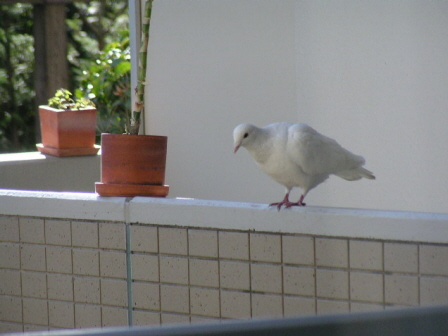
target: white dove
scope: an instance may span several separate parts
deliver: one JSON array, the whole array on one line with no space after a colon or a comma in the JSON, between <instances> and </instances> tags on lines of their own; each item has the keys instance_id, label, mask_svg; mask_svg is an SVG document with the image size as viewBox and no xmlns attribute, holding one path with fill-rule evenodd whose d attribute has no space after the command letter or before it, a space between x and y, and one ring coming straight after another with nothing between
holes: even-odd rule
<instances>
[{"instance_id":1,"label":"white dove","mask_svg":"<svg viewBox=\"0 0 448 336\"><path fill-rule=\"evenodd\" d=\"M233 132L235 154L241 146L246 148L264 173L286 188L286 193L283 201L270 204L280 210L283 205L286 209L292 206L305 206L304 199L308 192L327 179L331 173L348 181L358 180L362 178L375 179L373 173L362 167L366 161L363 157L352 153L341 146L334 140L319 133L311 127L303 123L298 124L285 122L277 122L262 128L249 124L238 125ZM298 202L289 202L289 195L293 187L299 187L303 190Z\"/></svg>"}]
</instances>

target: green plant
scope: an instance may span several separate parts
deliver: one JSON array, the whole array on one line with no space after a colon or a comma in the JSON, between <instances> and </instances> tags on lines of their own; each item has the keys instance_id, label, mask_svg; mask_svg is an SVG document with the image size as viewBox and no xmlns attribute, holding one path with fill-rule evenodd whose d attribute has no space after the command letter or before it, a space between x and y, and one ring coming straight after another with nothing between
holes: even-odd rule
<instances>
[{"instance_id":1,"label":"green plant","mask_svg":"<svg viewBox=\"0 0 448 336\"><path fill-rule=\"evenodd\" d=\"M123 31L121 41L109 43L96 59L89 61L85 61L82 65L82 70L79 75L81 86L74 94L78 97L87 97L95 103L98 112L97 127L98 133L111 133L120 134L125 133L129 126L130 111L131 107L130 86L130 69L131 71L129 40L129 31Z\"/></svg>"},{"instance_id":2,"label":"green plant","mask_svg":"<svg viewBox=\"0 0 448 336\"><path fill-rule=\"evenodd\" d=\"M48 100L48 106L56 109L65 110L69 110L86 108L91 107L95 108L95 104L90 100L84 97L77 99L72 99L72 93L66 89L62 88L57 90L54 96Z\"/></svg>"},{"instance_id":3,"label":"green plant","mask_svg":"<svg viewBox=\"0 0 448 336\"><path fill-rule=\"evenodd\" d=\"M131 97L130 74L131 69L129 39L129 31L123 31L121 41L109 43L95 61L86 61L79 67L83 69L78 76L81 83L81 88L75 91L77 97L86 96L94 102L97 107L98 115L97 129L98 133L139 134L141 116L144 112L144 90L146 82L146 63L149 35L149 27L153 0L146 0L142 27L141 44L138 69L138 83L135 89L136 98L134 107L131 111Z\"/></svg>"}]
</instances>

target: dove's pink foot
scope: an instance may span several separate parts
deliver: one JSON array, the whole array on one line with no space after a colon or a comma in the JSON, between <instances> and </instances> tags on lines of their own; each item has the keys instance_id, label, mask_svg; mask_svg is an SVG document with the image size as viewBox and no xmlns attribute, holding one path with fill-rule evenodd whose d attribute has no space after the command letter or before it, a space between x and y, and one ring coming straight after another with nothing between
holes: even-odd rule
<instances>
[{"instance_id":1,"label":"dove's pink foot","mask_svg":"<svg viewBox=\"0 0 448 336\"><path fill-rule=\"evenodd\" d=\"M280 202L272 203L268 205L271 206L276 206L279 212L282 206L283 206L286 208L288 208L294 206L303 206L307 205L302 201L304 200L304 196L302 194L298 202L290 202L289 199L289 193L287 193L282 201Z\"/></svg>"}]
</instances>

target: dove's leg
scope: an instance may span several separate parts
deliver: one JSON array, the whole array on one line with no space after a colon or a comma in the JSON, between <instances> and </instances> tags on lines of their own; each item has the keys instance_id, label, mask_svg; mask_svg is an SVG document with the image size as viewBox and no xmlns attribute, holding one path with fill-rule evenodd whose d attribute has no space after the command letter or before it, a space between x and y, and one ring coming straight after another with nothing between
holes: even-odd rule
<instances>
[{"instance_id":1,"label":"dove's leg","mask_svg":"<svg viewBox=\"0 0 448 336\"><path fill-rule=\"evenodd\" d=\"M303 193L298 201L299 202L293 203L289 202L288 204L285 204L285 208L288 208L292 206L306 206L306 202L305 204L303 201L305 197L305 196Z\"/></svg>"},{"instance_id":2,"label":"dove's leg","mask_svg":"<svg viewBox=\"0 0 448 336\"><path fill-rule=\"evenodd\" d=\"M282 205L285 205L291 203L289 200L289 195L290 191L287 191L285 195L283 200L281 202L277 202L269 204L269 206L277 206L278 211L280 211Z\"/></svg>"},{"instance_id":3,"label":"dove's leg","mask_svg":"<svg viewBox=\"0 0 448 336\"><path fill-rule=\"evenodd\" d=\"M290 202L289 199L290 190L289 189L286 193L284 199L280 202L272 203L268 206L277 206L278 211L280 211L282 205L286 207L284 208L288 208L292 206L304 206L307 204L303 203L304 195L301 195L301 196L298 202L294 203L295 202Z\"/></svg>"}]
</instances>

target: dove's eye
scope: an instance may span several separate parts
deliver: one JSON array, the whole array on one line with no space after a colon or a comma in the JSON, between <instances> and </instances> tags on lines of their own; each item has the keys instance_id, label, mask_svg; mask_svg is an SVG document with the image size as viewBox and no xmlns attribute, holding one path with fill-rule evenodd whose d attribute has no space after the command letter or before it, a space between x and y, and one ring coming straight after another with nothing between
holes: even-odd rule
<instances>
[{"instance_id":1,"label":"dove's eye","mask_svg":"<svg viewBox=\"0 0 448 336\"><path fill-rule=\"evenodd\" d=\"M245 133L243 137L243 138L247 138L249 134L247 133Z\"/></svg>"}]
</instances>

